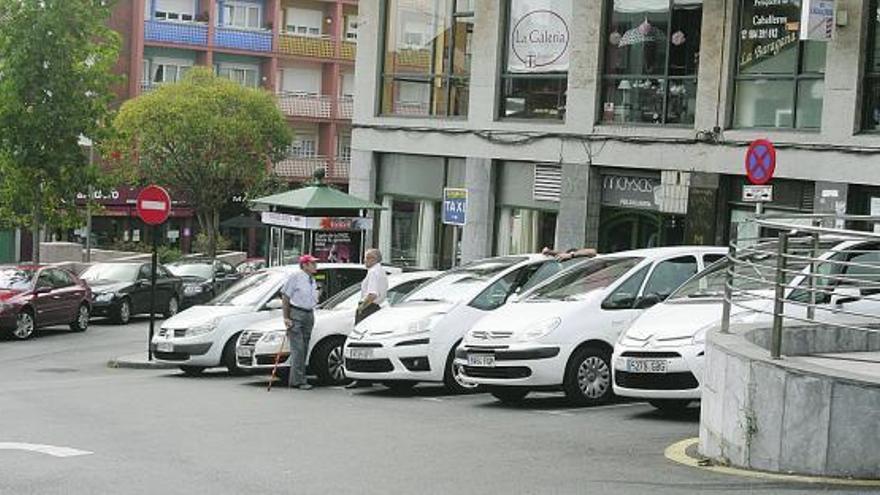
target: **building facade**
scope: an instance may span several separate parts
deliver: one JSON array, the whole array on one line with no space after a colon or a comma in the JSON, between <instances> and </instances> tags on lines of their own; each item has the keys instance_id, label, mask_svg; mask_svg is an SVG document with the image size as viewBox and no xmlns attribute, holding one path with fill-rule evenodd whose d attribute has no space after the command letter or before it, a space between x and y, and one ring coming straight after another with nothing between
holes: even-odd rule
<instances>
[{"instance_id":1,"label":"building facade","mask_svg":"<svg viewBox=\"0 0 880 495\"><path fill-rule=\"evenodd\" d=\"M379 0L361 3L350 182L350 192L387 206L377 219L374 240L395 262L426 267L450 265L454 251L464 260L557 247L597 246L601 251L685 243L716 244L729 240L731 223L754 214L754 206L742 201L745 150L753 139L768 138L778 146L773 201L765 205L766 212L880 214L880 110L880 14L876 0L499 0ZM453 248L453 227L441 224L443 187L468 188L467 224L461 229L459 248Z\"/></svg>"}]
</instances>

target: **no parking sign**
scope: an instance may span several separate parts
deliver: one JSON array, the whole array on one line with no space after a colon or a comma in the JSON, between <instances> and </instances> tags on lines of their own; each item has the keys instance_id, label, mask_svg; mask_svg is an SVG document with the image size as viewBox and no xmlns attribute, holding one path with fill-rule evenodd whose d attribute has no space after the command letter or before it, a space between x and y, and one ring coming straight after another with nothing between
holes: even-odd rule
<instances>
[{"instance_id":1,"label":"no parking sign","mask_svg":"<svg viewBox=\"0 0 880 495\"><path fill-rule=\"evenodd\" d=\"M773 143L765 139L759 139L752 142L749 146L745 156L745 166L747 177L751 184L758 185L763 185L767 183L772 179L776 165L776 151Z\"/></svg>"}]
</instances>

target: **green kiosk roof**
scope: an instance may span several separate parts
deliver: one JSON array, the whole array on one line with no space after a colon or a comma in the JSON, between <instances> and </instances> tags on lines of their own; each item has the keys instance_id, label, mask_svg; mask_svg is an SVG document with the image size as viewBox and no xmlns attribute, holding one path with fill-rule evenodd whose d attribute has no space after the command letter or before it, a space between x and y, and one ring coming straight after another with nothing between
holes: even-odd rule
<instances>
[{"instance_id":1,"label":"green kiosk roof","mask_svg":"<svg viewBox=\"0 0 880 495\"><path fill-rule=\"evenodd\" d=\"M317 184L252 200L252 205L259 207L274 207L278 209L300 210L305 212L312 211L353 210L383 210L382 206L362 199L332 188L322 184Z\"/></svg>"}]
</instances>

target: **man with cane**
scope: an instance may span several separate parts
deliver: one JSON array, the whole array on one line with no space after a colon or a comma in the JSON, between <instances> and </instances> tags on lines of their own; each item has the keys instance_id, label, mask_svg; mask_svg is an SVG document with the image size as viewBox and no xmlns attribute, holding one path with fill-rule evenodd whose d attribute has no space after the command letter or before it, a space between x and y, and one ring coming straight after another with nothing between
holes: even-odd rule
<instances>
[{"instance_id":1,"label":"man with cane","mask_svg":"<svg viewBox=\"0 0 880 495\"><path fill-rule=\"evenodd\" d=\"M282 288L282 308L287 338L290 344L290 360L289 387L307 391L313 387L306 382L306 358L311 334L314 324L314 310L318 302L318 291L315 275L317 271L317 259L308 254L304 254L299 259L300 270L290 276Z\"/></svg>"},{"instance_id":2,"label":"man with cane","mask_svg":"<svg viewBox=\"0 0 880 495\"><path fill-rule=\"evenodd\" d=\"M382 258L381 252L377 249L368 249L365 254L365 264L368 270L366 276L363 280L361 286L361 299L356 311L355 318L355 325L381 309L381 305L384 301L386 297L388 288L388 278L381 264ZM364 381L356 381L345 387L348 388L356 388L364 386L370 386L371 383Z\"/></svg>"}]
</instances>

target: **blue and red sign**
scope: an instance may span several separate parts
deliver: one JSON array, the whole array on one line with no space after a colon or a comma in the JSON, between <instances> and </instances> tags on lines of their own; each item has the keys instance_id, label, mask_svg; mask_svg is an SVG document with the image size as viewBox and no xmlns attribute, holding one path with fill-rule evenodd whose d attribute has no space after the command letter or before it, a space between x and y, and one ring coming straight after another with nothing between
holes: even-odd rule
<instances>
[{"instance_id":1,"label":"blue and red sign","mask_svg":"<svg viewBox=\"0 0 880 495\"><path fill-rule=\"evenodd\" d=\"M774 145L769 140L763 139L754 140L749 146L745 158L745 167L747 176L750 183L756 185L763 185L767 183L772 179L776 165L776 151Z\"/></svg>"}]
</instances>

